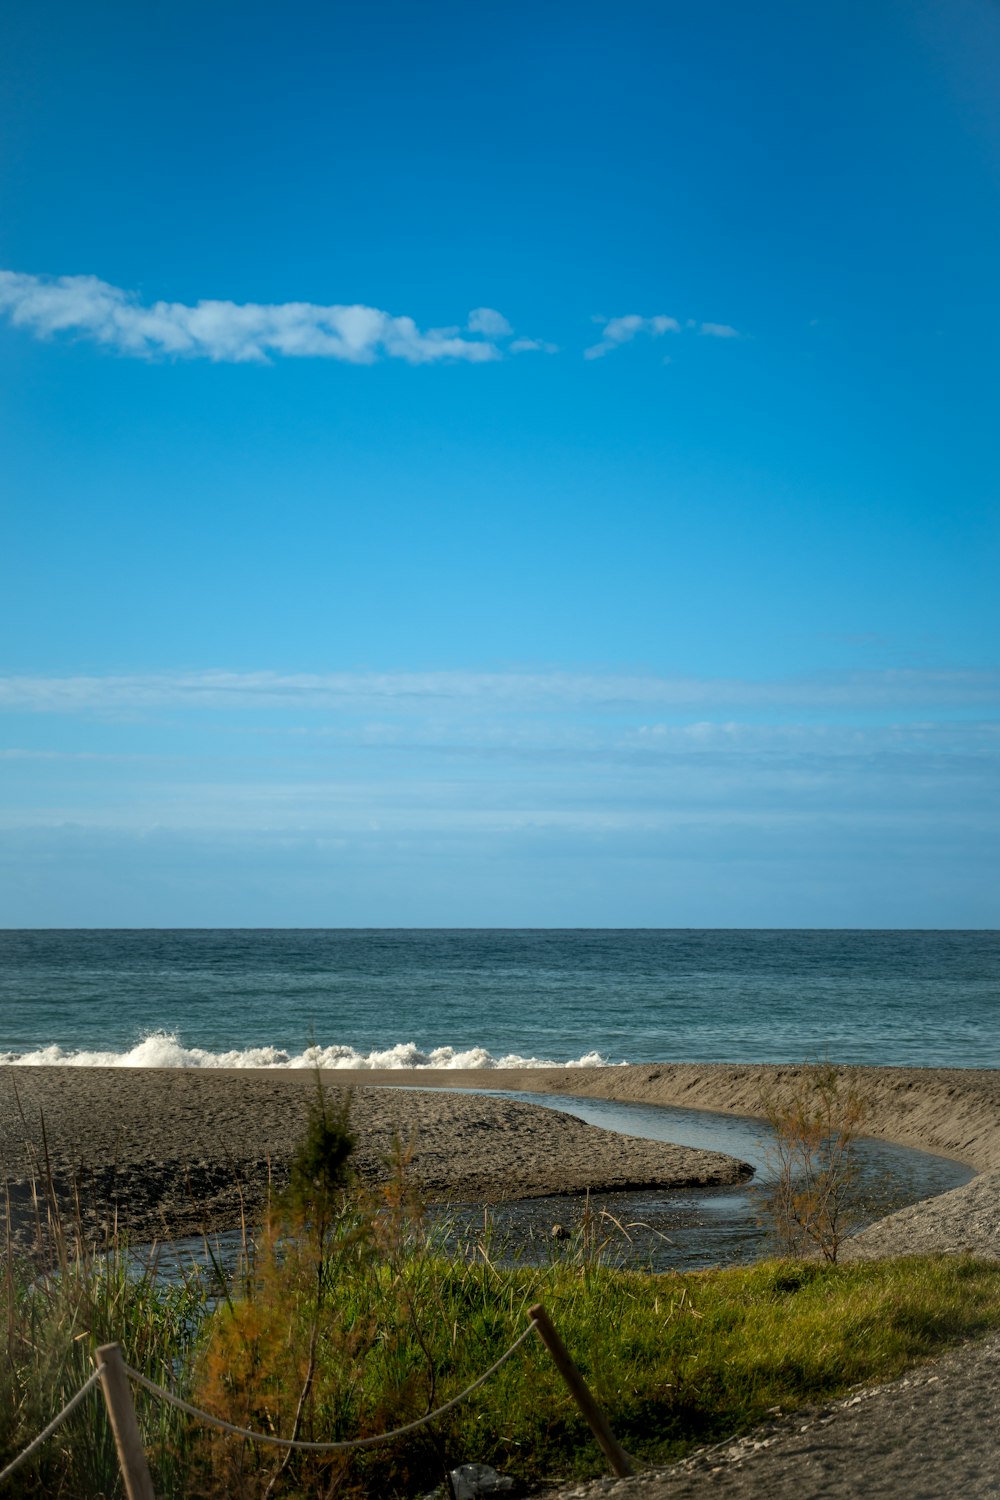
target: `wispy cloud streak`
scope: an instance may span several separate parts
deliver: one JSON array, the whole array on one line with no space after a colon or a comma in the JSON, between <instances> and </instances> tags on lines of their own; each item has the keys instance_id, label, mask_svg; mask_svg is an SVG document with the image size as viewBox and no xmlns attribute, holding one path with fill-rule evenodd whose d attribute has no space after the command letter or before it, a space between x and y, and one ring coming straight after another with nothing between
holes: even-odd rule
<instances>
[{"instance_id":1,"label":"wispy cloud streak","mask_svg":"<svg viewBox=\"0 0 1000 1500\"><path fill-rule=\"evenodd\" d=\"M361 925L580 925L580 919L608 925L844 925L987 925L995 913L994 854L1000 810L999 672L856 671L773 681L554 671L293 673L204 671L64 677L0 676L0 894L7 923L82 925L264 925L322 925L331 919Z\"/></svg>"},{"instance_id":2,"label":"wispy cloud streak","mask_svg":"<svg viewBox=\"0 0 1000 1500\"><path fill-rule=\"evenodd\" d=\"M701 335L724 339L737 339L742 336L737 329L727 324L704 322L699 325L698 331Z\"/></svg>"},{"instance_id":3,"label":"wispy cloud streak","mask_svg":"<svg viewBox=\"0 0 1000 1500\"><path fill-rule=\"evenodd\" d=\"M104 676L0 676L0 710L58 712L139 710L164 705L194 708L327 707L390 704L397 711L450 702L465 708L544 708L558 711L590 706L626 706L686 709L699 707L880 709L895 705L997 705L1000 700L1000 671L898 669L833 673L779 680L665 677L607 673L446 671L379 673L301 673L205 671Z\"/></svg>"},{"instance_id":4,"label":"wispy cloud streak","mask_svg":"<svg viewBox=\"0 0 1000 1500\"><path fill-rule=\"evenodd\" d=\"M719 339L738 339L743 336L732 325L714 322L699 322L690 318L682 324L677 318L663 314L648 316L632 313L609 318L597 315L592 321L602 325L601 341L584 349L584 358L588 360L598 359L640 337L660 338L667 334L678 334L682 332L693 332Z\"/></svg>"}]
</instances>

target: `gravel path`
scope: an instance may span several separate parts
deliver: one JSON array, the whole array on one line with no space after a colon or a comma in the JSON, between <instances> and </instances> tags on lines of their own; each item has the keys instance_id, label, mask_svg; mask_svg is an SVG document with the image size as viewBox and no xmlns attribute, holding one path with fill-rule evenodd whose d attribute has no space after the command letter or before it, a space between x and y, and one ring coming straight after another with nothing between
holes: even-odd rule
<instances>
[{"instance_id":1,"label":"gravel path","mask_svg":"<svg viewBox=\"0 0 1000 1500\"><path fill-rule=\"evenodd\" d=\"M551 1492L545 1500L857 1500L890 1500L996 1500L1000 1495L1000 1336L992 1335L985 1341L961 1346L891 1385L860 1390L845 1400L783 1417L748 1437L698 1454L671 1468L646 1472L628 1480L601 1479L590 1484Z\"/></svg>"}]
</instances>

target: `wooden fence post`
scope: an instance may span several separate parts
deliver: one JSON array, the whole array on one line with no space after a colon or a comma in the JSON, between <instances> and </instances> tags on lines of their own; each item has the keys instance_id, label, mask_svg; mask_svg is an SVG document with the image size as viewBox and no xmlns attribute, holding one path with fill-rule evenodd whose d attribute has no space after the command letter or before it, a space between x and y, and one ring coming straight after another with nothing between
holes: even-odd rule
<instances>
[{"instance_id":1,"label":"wooden fence post","mask_svg":"<svg viewBox=\"0 0 1000 1500\"><path fill-rule=\"evenodd\" d=\"M542 1305L538 1304L529 1309L529 1317L534 1320L541 1338L608 1460L614 1474L618 1477L630 1477L634 1471L629 1457L615 1438L608 1422Z\"/></svg>"},{"instance_id":2,"label":"wooden fence post","mask_svg":"<svg viewBox=\"0 0 1000 1500\"><path fill-rule=\"evenodd\" d=\"M110 1344L96 1349L96 1360L100 1375L128 1500L155 1500L151 1477L136 1417L133 1400L120 1346L116 1344Z\"/></svg>"}]
</instances>

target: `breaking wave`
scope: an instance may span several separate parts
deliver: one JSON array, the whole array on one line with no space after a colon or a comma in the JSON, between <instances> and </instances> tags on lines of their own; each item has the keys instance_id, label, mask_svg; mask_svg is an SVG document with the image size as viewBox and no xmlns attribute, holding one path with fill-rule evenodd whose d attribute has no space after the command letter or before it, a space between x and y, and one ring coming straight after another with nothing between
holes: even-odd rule
<instances>
[{"instance_id":1,"label":"breaking wave","mask_svg":"<svg viewBox=\"0 0 1000 1500\"><path fill-rule=\"evenodd\" d=\"M153 1068L298 1069L304 1068L373 1070L378 1069L492 1069L560 1067L587 1068L607 1065L608 1060L595 1051L571 1060L529 1057L514 1053L497 1057L482 1046L461 1050L448 1046L423 1051L413 1042L399 1043L387 1049L365 1053L347 1045L311 1046L296 1054L270 1045L218 1052L184 1045L175 1033L154 1032L126 1051L72 1050L54 1043L25 1053L0 1053L0 1062L22 1066L137 1067Z\"/></svg>"}]
</instances>

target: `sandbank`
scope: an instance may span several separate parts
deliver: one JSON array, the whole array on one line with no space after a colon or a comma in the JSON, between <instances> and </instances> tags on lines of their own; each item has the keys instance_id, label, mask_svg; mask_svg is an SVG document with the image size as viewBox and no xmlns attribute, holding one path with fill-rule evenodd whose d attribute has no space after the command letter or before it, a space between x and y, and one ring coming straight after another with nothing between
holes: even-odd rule
<instances>
[{"instance_id":1,"label":"sandbank","mask_svg":"<svg viewBox=\"0 0 1000 1500\"><path fill-rule=\"evenodd\" d=\"M804 1069L793 1065L745 1065L725 1063L655 1063L593 1068L528 1068L505 1070L419 1069L351 1072L343 1075L377 1087L478 1088L571 1095L760 1116L763 1093L780 1098L795 1086ZM866 1102L865 1131L869 1135L964 1161L981 1173L1000 1167L1000 1070L837 1066L842 1078L859 1089Z\"/></svg>"},{"instance_id":2,"label":"sandbank","mask_svg":"<svg viewBox=\"0 0 1000 1500\"><path fill-rule=\"evenodd\" d=\"M842 1259L879 1259L908 1254L966 1251L1000 1260L1000 1070L838 1066L844 1082L855 1087L865 1100L865 1134L962 1161L981 1174L968 1184L896 1212L852 1237L842 1249ZM786 1099L801 1079L803 1068L789 1065L689 1064L662 1063L619 1067L490 1071L488 1087L590 1097L753 1116L762 1114L762 1095ZM414 1070L408 1074L368 1074L382 1085L419 1082L421 1087L482 1087L483 1073L446 1071Z\"/></svg>"}]
</instances>

